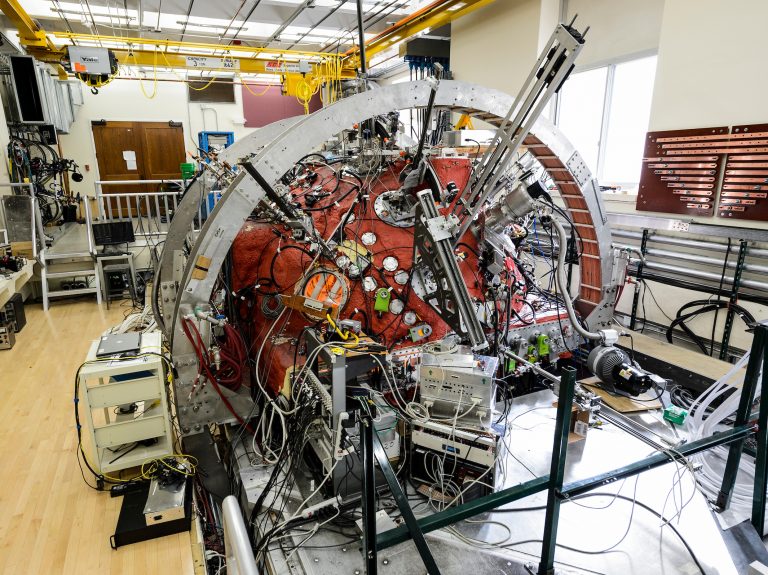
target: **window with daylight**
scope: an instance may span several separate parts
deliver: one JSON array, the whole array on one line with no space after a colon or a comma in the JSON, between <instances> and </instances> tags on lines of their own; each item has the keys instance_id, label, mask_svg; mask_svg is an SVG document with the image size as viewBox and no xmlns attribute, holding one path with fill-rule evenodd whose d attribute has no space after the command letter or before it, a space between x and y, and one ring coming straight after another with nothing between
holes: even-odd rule
<instances>
[{"instance_id":1,"label":"window with daylight","mask_svg":"<svg viewBox=\"0 0 768 575\"><path fill-rule=\"evenodd\" d=\"M641 170L644 141L648 126L657 57L651 56L574 73L563 88L557 106L557 124L578 150L593 173L602 185L618 186L622 189L636 192Z\"/></svg>"}]
</instances>

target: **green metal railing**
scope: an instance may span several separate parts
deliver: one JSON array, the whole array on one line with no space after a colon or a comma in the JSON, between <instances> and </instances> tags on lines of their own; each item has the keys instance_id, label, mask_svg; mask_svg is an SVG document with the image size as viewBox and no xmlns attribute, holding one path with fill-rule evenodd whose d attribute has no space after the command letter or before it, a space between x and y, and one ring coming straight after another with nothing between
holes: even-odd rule
<instances>
[{"instance_id":1,"label":"green metal railing","mask_svg":"<svg viewBox=\"0 0 768 575\"><path fill-rule=\"evenodd\" d=\"M369 433L376 445L370 457L375 457L406 521L405 525L377 534L374 523L364 530L367 570L367 575L376 575L376 552L414 538L429 575L439 575L439 569L424 537L425 533L453 525L460 521L544 491L548 492L542 552L538 570L539 575L553 575L560 505L562 501L584 494L594 489L706 450L723 445L731 445L718 503L722 510L728 507L734 487L744 441L750 435L757 434L756 472L752 516L752 525L762 534L765 520L766 491L768 487L768 368L763 369L758 422L749 422L751 408L756 396L758 376L762 367L768 365L768 321L756 325L750 359L733 428L677 447L673 453L659 452L638 461L586 479L563 484L572 403L576 380L576 371L566 367L561 378L550 473L458 506L416 520L383 450L373 425L366 425L361 421L361 439L363 446ZM364 489L364 506L369 514L375 511L374 494ZM364 448L364 457L370 451Z\"/></svg>"}]
</instances>

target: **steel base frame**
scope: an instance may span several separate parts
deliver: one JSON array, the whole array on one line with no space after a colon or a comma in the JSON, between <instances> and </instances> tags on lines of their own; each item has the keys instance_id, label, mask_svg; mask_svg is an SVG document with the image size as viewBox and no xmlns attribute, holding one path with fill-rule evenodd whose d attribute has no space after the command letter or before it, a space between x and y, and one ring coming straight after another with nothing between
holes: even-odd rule
<instances>
[{"instance_id":1,"label":"steel base frame","mask_svg":"<svg viewBox=\"0 0 768 575\"><path fill-rule=\"evenodd\" d=\"M659 452L638 461L586 479L563 484L571 410L576 379L576 370L565 367L562 375L558 402L550 473L472 501L413 521L408 520L413 515L386 457L376 457L403 514L407 524L376 534L375 521L364 524L364 548L367 554L368 575L376 575L376 553L413 538L430 575L439 574L439 570L423 537L426 533L453 525L463 520L544 491L548 492L542 552L538 568L538 575L550 575L554 573L554 563L560 506L563 501L582 495L597 488L673 462L673 456L665 452ZM731 429L679 446L675 451L675 458L685 457L723 445L731 445L718 504L723 509L727 508L733 491L744 441L749 436L757 434L758 447L752 516L752 523L759 534L763 533L765 518L766 492L768 488L768 320L757 325L749 363L735 423ZM760 366L764 366L760 402L760 409L756 425L749 421L751 407L754 402ZM375 512L374 494L364 490L364 518ZM370 433L377 442L378 437L372 426L368 426L360 432ZM405 510L401 504L398 494L402 496Z\"/></svg>"}]
</instances>

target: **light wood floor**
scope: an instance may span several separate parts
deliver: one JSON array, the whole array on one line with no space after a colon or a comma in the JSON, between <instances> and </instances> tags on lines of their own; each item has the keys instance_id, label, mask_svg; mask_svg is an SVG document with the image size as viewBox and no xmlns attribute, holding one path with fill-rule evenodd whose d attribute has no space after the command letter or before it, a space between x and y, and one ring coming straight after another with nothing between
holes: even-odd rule
<instances>
[{"instance_id":1,"label":"light wood floor","mask_svg":"<svg viewBox=\"0 0 768 575\"><path fill-rule=\"evenodd\" d=\"M93 302L55 303L47 314L36 304L26 305L27 323L12 350L0 350L0 574L155 574L193 574L189 532L112 550L108 538L113 534L122 498L111 498L108 492L97 492L84 485L75 457L76 441L73 414L74 373L85 357L90 343L105 329L121 320L127 308L116 305L109 311Z\"/></svg>"}]
</instances>

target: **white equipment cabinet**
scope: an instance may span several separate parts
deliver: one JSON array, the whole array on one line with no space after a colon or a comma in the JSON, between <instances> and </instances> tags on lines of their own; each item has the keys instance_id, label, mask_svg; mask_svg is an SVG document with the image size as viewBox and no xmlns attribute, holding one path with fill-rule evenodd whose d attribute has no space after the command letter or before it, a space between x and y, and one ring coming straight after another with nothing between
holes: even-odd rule
<instances>
[{"instance_id":1,"label":"white equipment cabinet","mask_svg":"<svg viewBox=\"0 0 768 575\"><path fill-rule=\"evenodd\" d=\"M90 458L101 473L107 473L138 466L150 459L171 455L173 451L172 431L166 390L164 361L157 355L140 355L136 359L122 360L105 359L84 365L80 372L80 404L81 414L85 412L93 450ZM160 332L142 334L141 353L162 353ZM95 361L99 340L91 345L86 361ZM137 409L130 413L122 413L119 406L135 404ZM144 445L140 442L155 440L151 445Z\"/></svg>"}]
</instances>

